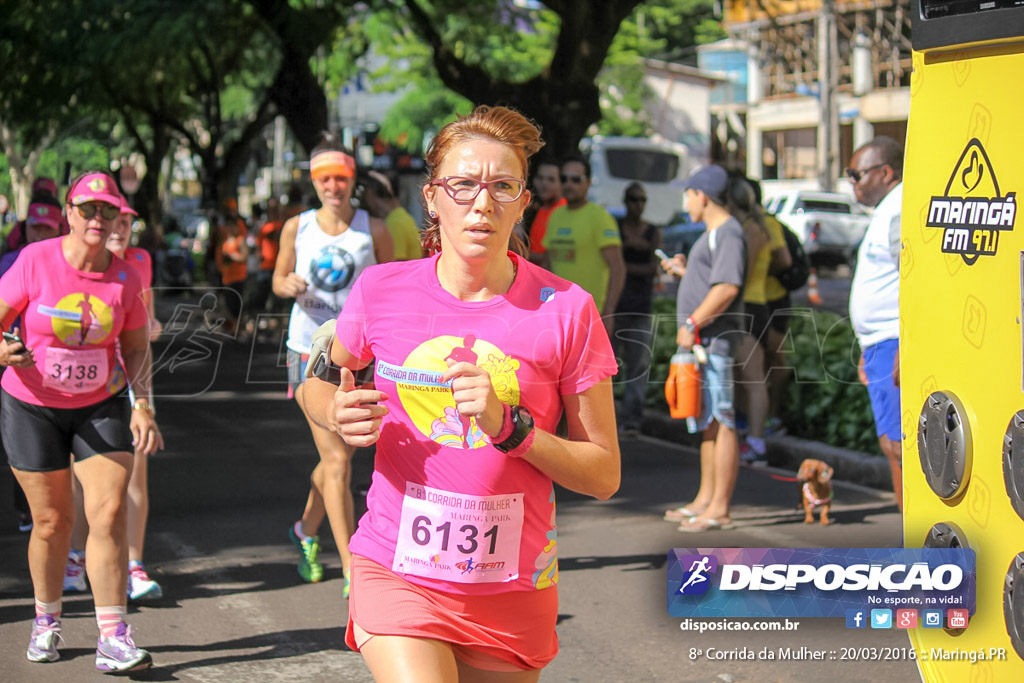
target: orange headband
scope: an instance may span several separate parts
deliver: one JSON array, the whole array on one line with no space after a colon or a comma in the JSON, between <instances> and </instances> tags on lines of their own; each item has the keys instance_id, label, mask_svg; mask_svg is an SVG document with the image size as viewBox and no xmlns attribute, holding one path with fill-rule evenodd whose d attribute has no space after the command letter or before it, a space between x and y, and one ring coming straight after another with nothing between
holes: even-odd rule
<instances>
[{"instance_id":1,"label":"orange headband","mask_svg":"<svg viewBox=\"0 0 1024 683\"><path fill-rule=\"evenodd\" d=\"M310 161L311 176L314 180L328 176L337 175L344 177L354 177L356 168L355 160L350 155L337 151L328 151L317 155Z\"/></svg>"}]
</instances>

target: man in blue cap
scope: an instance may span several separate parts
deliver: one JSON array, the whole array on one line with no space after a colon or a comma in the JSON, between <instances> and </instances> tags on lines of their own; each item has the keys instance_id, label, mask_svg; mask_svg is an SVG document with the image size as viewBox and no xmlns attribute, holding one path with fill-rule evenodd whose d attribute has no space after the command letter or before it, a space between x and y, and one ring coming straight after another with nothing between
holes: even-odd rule
<instances>
[{"instance_id":1,"label":"man in blue cap","mask_svg":"<svg viewBox=\"0 0 1024 683\"><path fill-rule=\"evenodd\" d=\"M677 317L683 321L676 338L681 349L690 349L699 342L707 352L707 363L702 363L702 414L695 423L687 424L692 433L701 432L701 482L696 497L689 504L666 512L665 519L680 522L679 531L694 532L731 528L730 504L739 467L739 445L735 427L733 372L733 355L738 345L737 337L742 327L743 307L742 291L746 277L747 249L742 226L727 210L728 174L722 166L708 165L692 175L686 183L685 197L687 210L693 222L704 222L708 228L692 248L688 259L680 253L661 265L682 278L677 297Z\"/></svg>"}]
</instances>

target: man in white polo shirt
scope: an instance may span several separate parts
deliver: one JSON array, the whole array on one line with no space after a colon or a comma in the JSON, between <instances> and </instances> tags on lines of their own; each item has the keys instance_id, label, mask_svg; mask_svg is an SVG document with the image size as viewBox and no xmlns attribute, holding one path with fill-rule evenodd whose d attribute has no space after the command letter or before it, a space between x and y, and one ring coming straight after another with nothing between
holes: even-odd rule
<instances>
[{"instance_id":1,"label":"man in white polo shirt","mask_svg":"<svg viewBox=\"0 0 1024 683\"><path fill-rule=\"evenodd\" d=\"M878 137L856 150L846 171L858 201L867 207L876 207L858 253L858 261L850 292L850 317L862 350L858 373L861 382L867 386L875 419L880 446L889 461L899 509L903 510L902 473L902 433L899 394L899 358L898 354L900 233L902 198L903 149L897 141L887 137Z\"/></svg>"}]
</instances>

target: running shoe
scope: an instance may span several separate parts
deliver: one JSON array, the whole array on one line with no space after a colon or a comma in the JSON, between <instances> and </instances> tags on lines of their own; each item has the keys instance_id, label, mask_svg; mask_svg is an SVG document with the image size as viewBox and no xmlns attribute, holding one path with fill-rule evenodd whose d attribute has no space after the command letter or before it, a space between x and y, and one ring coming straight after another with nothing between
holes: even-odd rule
<instances>
[{"instance_id":1,"label":"running shoe","mask_svg":"<svg viewBox=\"0 0 1024 683\"><path fill-rule=\"evenodd\" d=\"M348 599L350 595L350 590L351 586L350 577L347 575L344 576L343 598Z\"/></svg>"},{"instance_id":2,"label":"running shoe","mask_svg":"<svg viewBox=\"0 0 1024 683\"><path fill-rule=\"evenodd\" d=\"M30 512L19 513L18 531L22 533L27 533L31 531L33 527L33 520Z\"/></svg>"},{"instance_id":3,"label":"running shoe","mask_svg":"<svg viewBox=\"0 0 1024 683\"><path fill-rule=\"evenodd\" d=\"M745 442L740 444L740 458L742 463L754 467L764 467L768 465L768 461L767 454L759 454L747 443Z\"/></svg>"},{"instance_id":4,"label":"running shoe","mask_svg":"<svg viewBox=\"0 0 1024 683\"><path fill-rule=\"evenodd\" d=\"M157 582L151 579L142 564L139 563L130 565L127 587L128 598L132 601L137 601L158 600L163 597L162 588Z\"/></svg>"},{"instance_id":5,"label":"running shoe","mask_svg":"<svg viewBox=\"0 0 1024 683\"><path fill-rule=\"evenodd\" d=\"M58 641L63 642L60 632L60 623L48 614L35 617L29 645L27 651L27 659L32 662L50 662L57 661L60 657L57 647Z\"/></svg>"},{"instance_id":6,"label":"running shoe","mask_svg":"<svg viewBox=\"0 0 1024 683\"><path fill-rule=\"evenodd\" d=\"M84 554L73 551L69 554L66 566L63 584L63 593L82 593L88 590L85 573L85 558Z\"/></svg>"},{"instance_id":7,"label":"running shoe","mask_svg":"<svg viewBox=\"0 0 1024 683\"><path fill-rule=\"evenodd\" d=\"M298 537L293 526L289 528L289 536L294 545L298 548L302 555L297 568L299 575L305 582L312 583L320 582L323 577L323 566L316 560L320 549L318 536L311 536L303 540Z\"/></svg>"},{"instance_id":8,"label":"running shoe","mask_svg":"<svg viewBox=\"0 0 1024 683\"><path fill-rule=\"evenodd\" d=\"M98 639L96 655L96 669L103 672L116 673L144 669L152 665L151 655L145 650L137 647L131 637L131 628L123 622L117 625L117 631L114 636Z\"/></svg>"}]
</instances>

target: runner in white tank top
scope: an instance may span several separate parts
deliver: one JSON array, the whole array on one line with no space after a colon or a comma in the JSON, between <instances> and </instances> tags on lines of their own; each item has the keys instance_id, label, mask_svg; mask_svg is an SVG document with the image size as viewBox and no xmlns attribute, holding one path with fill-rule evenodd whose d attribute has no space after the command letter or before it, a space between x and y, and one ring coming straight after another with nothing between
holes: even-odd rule
<instances>
[{"instance_id":1,"label":"runner in white tank top","mask_svg":"<svg viewBox=\"0 0 1024 683\"><path fill-rule=\"evenodd\" d=\"M348 228L339 234L331 235L322 230L317 221L317 210L309 210L299 215L295 239L295 271L307 284L307 289L296 296L289 323L287 346L290 350L303 354L309 354L312 335L323 322L337 317L356 278L366 267L378 263L374 251L374 240L371 236L369 215L359 208L355 213Z\"/></svg>"},{"instance_id":2,"label":"runner in white tank top","mask_svg":"<svg viewBox=\"0 0 1024 683\"><path fill-rule=\"evenodd\" d=\"M298 571L304 581L317 582L323 579L323 566L318 562L319 544L317 531L326 513L341 558L345 579L342 595L347 598L351 561L348 542L355 529L354 509L350 483L352 449L336 434L313 423L306 412L302 383L312 335L322 322L336 318L355 280L367 266L393 260L393 241L385 223L351 206L356 167L354 157L330 136L326 136L311 154L311 178L323 208L305 212L288 220L282 228L279 253L273 277L273 292L283 298L295 298L289 325L288 348L289 385L309 422L320 459L310 478L312 484L302 518L288 532L300 552Z\"/></svg>"}]
</instances>

